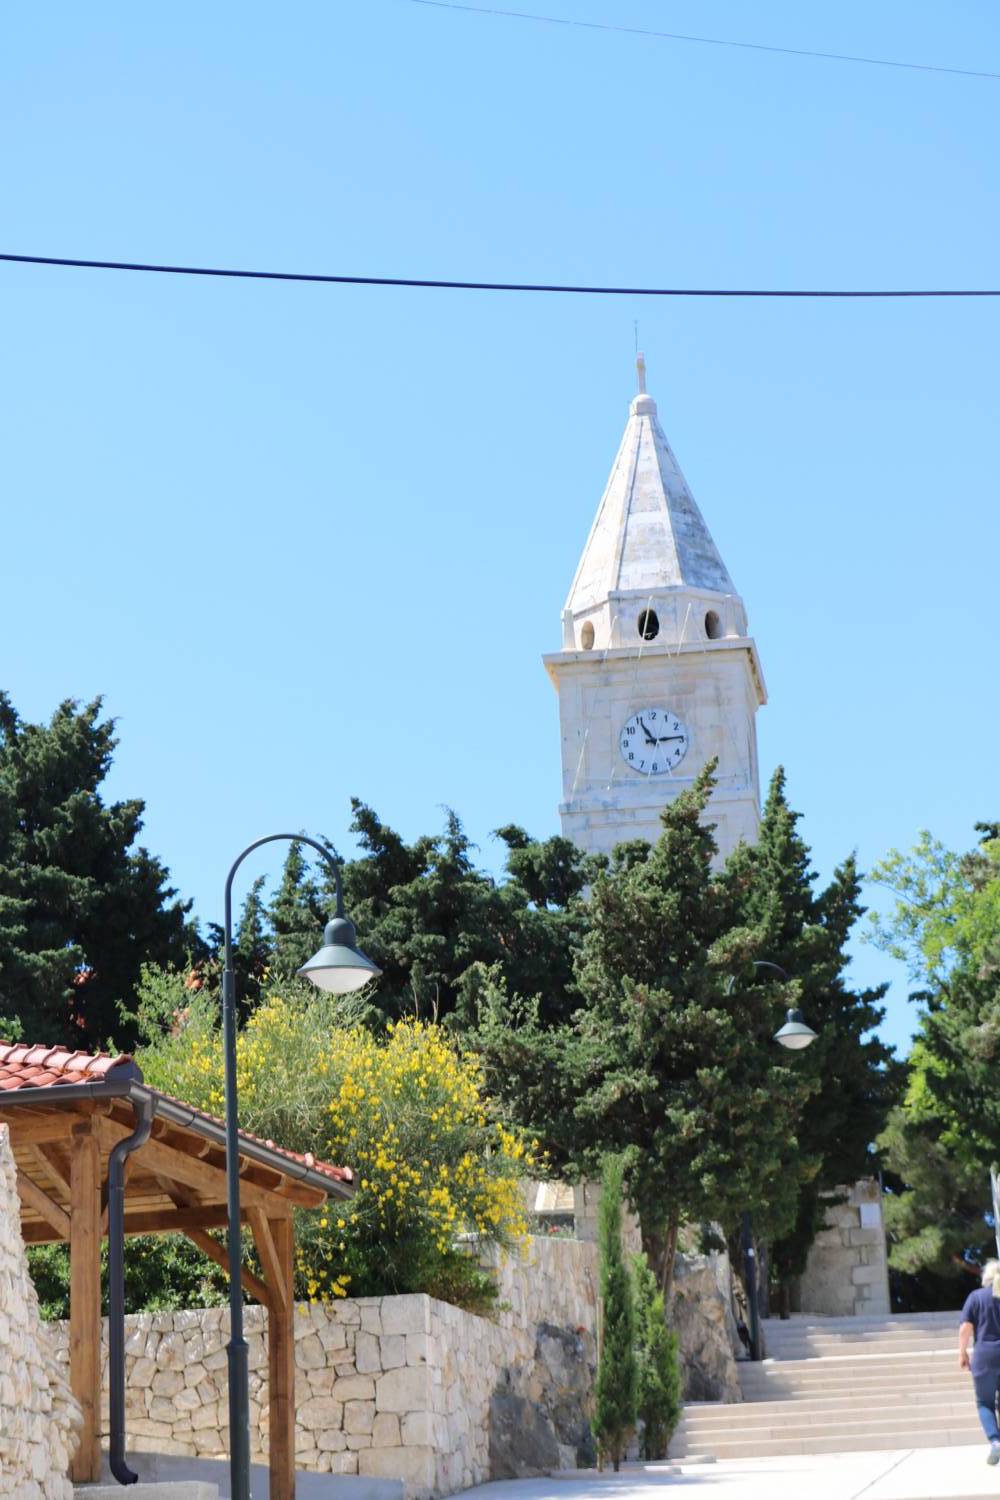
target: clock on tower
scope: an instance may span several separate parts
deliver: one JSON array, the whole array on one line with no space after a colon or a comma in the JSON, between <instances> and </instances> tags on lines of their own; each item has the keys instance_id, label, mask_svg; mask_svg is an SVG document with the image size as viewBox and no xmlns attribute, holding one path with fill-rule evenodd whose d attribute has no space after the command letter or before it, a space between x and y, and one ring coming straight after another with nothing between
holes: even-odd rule
<instances>
[{"instance_id":1,"label":"clock on tower","mask_svg":"<svg viewBox=\"0 0 1000 1500\"><path fill-rule=\"evenodd\" d=\"M559 696L563 782L562 833L587 851L608 852L619 841L640 837L653 841L660 835L660 811L712 756L718 759L718 784L709 809L722 857L742 839L754 841L760 821L755 715L767 696L756 646L747 633L746 612L659 423L655 401L646 393L644 360L637 358L638 386L624 434L564 608L562 649L543 658Z\"/></svg>"}]
</instances>

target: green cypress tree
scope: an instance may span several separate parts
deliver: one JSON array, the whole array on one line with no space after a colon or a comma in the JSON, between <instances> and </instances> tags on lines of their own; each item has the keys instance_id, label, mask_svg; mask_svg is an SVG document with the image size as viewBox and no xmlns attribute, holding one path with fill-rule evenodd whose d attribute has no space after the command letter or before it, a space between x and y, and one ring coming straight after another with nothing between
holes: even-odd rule
<instances>
[{"instance_id":1,"label":"green cypress tree","mask_svg":"<svg viewBox=\"0 0 1000 1500\"><path fill-rule=\"evenodd\" d=\"M637 1335L637 1413L642 1426L643 1457L647 1460L664 1459L681 1413L681 1376L678 1335L667 1326L664 1299L644 1254L633 1256Z\"/></svg>"},{"instance_id":2,"label":"green cypress tree","mask_svg":"<svg viewBox=\"0 0 1000 1500\"><path fill-rule=\"evenodd\" d=\"M622 1248L622 1206L624 1167L621 1157L607 1157L603 1165L598 1237L600 1261L601 1325L601 1343L595 1388L595 1405L592 1427L602 1460L609 1459L618 1472L629 1433L635 1426L637 1370L636 1366L634 1293L628 1265Z\"/></svg>"}]
</instances>

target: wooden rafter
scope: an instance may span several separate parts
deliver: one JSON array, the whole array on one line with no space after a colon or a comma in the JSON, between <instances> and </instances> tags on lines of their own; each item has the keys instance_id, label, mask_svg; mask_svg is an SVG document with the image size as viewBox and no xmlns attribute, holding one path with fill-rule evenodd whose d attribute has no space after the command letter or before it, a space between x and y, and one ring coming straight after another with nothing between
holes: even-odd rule
<instances>
[{"instance_id":1,"label":"wooden rafter","mask_svg":"<svg viewBox=\"0 0 1000 1500\"><path fill-rule=\"evenodd\" d=\"M249 1208L248 1216L267 1285L271 1290L269 1304L277 1311L287 1314L288 1310L287 1294L278 1253L267 1216L259 1208Z\"/></svg>"},{"instance_id":2,"label":"wooden rafter","mask_svg":"<svg viewBox=\"0 0 1000 1500\"><path fill-rule=\"evenodd\" d=\"M17 1170L17 1188L21 1201L35 1210L56 1233L61 1240L69 1240L71 1222L69 1214L53 1200L50 1196L22 1171Z\"/></svg>"},{"instance_id":3,"label":"wooden rafter","mask_svg":"<svg viewBox=\"0 0 1000 1500\"><path fill-rule=\"evenodd\" d=\"M209 1200L219 1201L225 1198L226 1187L224 1170L163 1141L149 1140L133 1154L137 1167L160 1174L172 1181L183 1183L196 1189ZM275 1195L250 1183L242 1183L241 1196L247 1205L263 1207L273 1214L279 1213L284 1205ZM103 1143L113 1145L127 1133L127 1128L108 1121L101 1121L97 1127ZM290 1202L287 1211L291 1211Z\"/></svg>"},{"instance_id":4,"label":"wooden rafter","mask_svg":"<svg viewBox=\"0 0 1000 1500\"><path fill-rule=\"evenodd\" d=\"M69 1177L69 1164L64 1161L62 1153L53 1145L35 1144L29 1147L30 1153L44 1173L48 1175L60 1190L67 1203L71 1202L71 1191Z\"/></svg>"},{"instance_id":5,"label":"wooden rafter","mask_svg":"<svg viewBox=\"0 0 1000 1500\"><path fill-rule=\"evenodd\" d=\"M228 1273L229 1263L227 1250L206 1231L192 1226L183 1231L187 1238L209 1259ZM172 1182L158 1174L154 1174L158 1183L179 1209L196 1209L199 1204L198 1196L190 1187ZM272 1298L270 1288L245 1267L241 1267L241 1281L244 1289L264 1305L270 1307Z\"/></svg>"},{"instance_id":6,"label":"wooden rafter","mask_svg":"<svg viewBox=\"0 0 1000 1500\"><path fill-rule=\"evenodd\" d=\"M85 1117L76 1111L61 1110L56 1114L29 1117L26 1111L10 1110L0 1114L0 1122L10 1126L11 1142L15 1148L28 1145L66 1141L74 1125L84 1122Z\"/></svg>"}]
</instances>

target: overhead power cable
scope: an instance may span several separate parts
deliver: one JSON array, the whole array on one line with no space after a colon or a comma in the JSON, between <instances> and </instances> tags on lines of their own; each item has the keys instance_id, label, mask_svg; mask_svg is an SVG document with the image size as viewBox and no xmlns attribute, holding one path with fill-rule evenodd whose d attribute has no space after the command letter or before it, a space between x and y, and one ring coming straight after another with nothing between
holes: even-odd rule
<instances>
[{"instance_id":1,"label":"overhead power cable","mask_svg":"<svg viewBox=\"0 0 1000 1500\"><path fill-rule=\"evenodd\" d=\"M974 70L935 64L917 63L884 58L787 47L629 26L609 22L605 23L461 3L457 0L407 0L407 2L435 9L633 36L779 54L788 56L845 62L916 71L1000 80L1000 72Z\"/></svg>"},{"instance_id":2,"label":"overhead power cable","mask_svg":"<svg viewBox=\"0 0 1000 1500\"><path fill-rule=\"evenodd\" d=\"M739 298L860 298L864 299L1000 297L1000 289L801 289L664 287L537 283L349 275L260 270L0 253L0 262L43 266L187 276L439 290L486 291L611 296Z\"/></svg>"}]
</instances>

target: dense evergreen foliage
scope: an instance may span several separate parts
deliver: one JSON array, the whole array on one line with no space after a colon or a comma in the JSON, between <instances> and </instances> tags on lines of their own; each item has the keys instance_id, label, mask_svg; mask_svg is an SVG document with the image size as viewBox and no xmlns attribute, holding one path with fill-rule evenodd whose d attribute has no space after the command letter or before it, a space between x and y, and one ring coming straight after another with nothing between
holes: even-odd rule
<instances>
[{"instance_id":1,"label":"dense evergreen foliage","mask_svg":"<svg viewBox=\"0 0 1000 1500\"><path fill-rule=\"evenodd\" d=\"M122 1035L117 1005L132 1003L143 962L180 964L201 950L188 916L189 906L177 900L164 865L136 842L142 828L143 801L104 802L101 792L116 744L113 720L102 718L100 698L82 708L70 700L60 704L47 725L23 722L6 694L0 692L0 1015L14 1020L26 1041L99 1048L113 1031Z\"/></svg>"},{"instance_id":2,"label":"dense evergreen foliage","mask_svg":"<svg viewBox=\"0 0 1000 1500\"><path fill-rule=\"evenodd\" d=\"M819 897L779 773L770 791L759 850L740 847L721 874L712 873L715 846L706 810L713 783L710 766L662 814L663 832L656 845L623 844L593 882L587 928L575 960L576 1010L569 1023L550 1025L539 1002L513 995L499 972L481 966L466 976L467 1006L478 1010L479 1036L494 1090L539 1138L562 1169L592 1176L602 1151L626 1152L628 1190L640 1216L644 1246L662 1287L667 1290L680 1222L718 1220L730 1234L744 1209L752 1208L759 1231L776 1245L776 1261L785 1276L799 1269L821 1209L820 1194L866 1170L870 1143L883 1122L890 1082L887 1049L868 1035L881 1017L877 993L854 994L844 983L844 944L860 910L854 863L848 862ZM801 1004L821 1038L807 1053L789 1054L772 1040L785 1006ZM753 965L758 958L781 964L793 978L787 984Z\"/></svg>"},{"instance_id":3,"label":"dense evergreen foliage","mask_svg":"<svg viewBox=\"0 0 1000 1500\"><path fill-rule=\"evenodd\" d=\"M598 1239L600 1276L600 1345L594 1393L592 1428L602 1463L610 1461L617 1472L628 1438L637 1420L637 1395L636 1323L633 1285L622 1242L623 1163L620 1157L606 1156L601 1175L602 1192L599 1208Z\"/></svg>"},{"instance_id":4,"label":"dense evergreen foliage","mask_svg":"<svg viewBox=\"0 0 1000 1500\"><path fill-rule=\"evenodd\" d=\"M885 1205L891 1240L890 1263L907 1306L954 1302L967 1288L982 1261L995 1252L988 1171L1000 1153L1000 826L979 824L980 844L964 855L946 849L925 833L910 853L892 852L874 873L898 898L891 914L873 925L876 943L909 963L921 1014L904 1095L880 1139L891 1191Z\"/></svg>"},{"instance_id":5,"label":"dense evergreen foliage","mask_svg":"<svg viewBox=\"0 0 1000 1500\"><path fill-rule=\"evenodd\" d=\"M811 1087L809 1102L797 1121L797 1199L793 1221L770 1243L770 1270L780 1284L802 1273L809 1248L823 1222L825 1195L876 1170L872 1149L898 1085L898 1067L893 1065L891 1050L873 1033L885 1014L881 1004L886 987L855 992L846 981L848 936L865 911L859 902L860 880L853 856L844 861L825 890L816 892L809 850L797 830L800 815L788 807L783 769L772 777L757 842L752 846L741 845L728 860L724 877L739 921L752 932L755 954L779 966L795 979L797 1003L818 1035L807 1051L795 1055L794 1066ZM742 977L741 981L774 994L774 971L763 967ZM755 1214L758 1231L777 1228Z\"/></svg>"}]
</instances>

